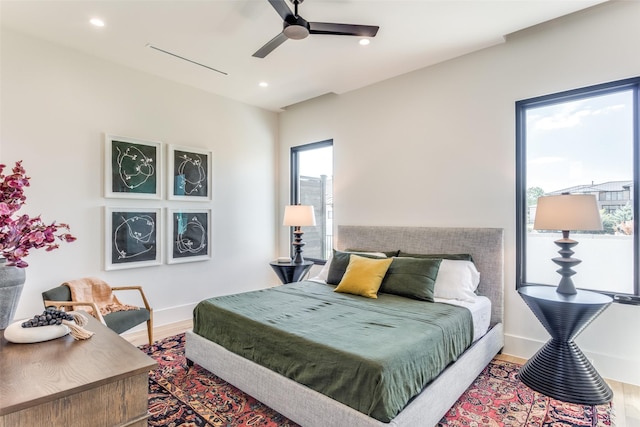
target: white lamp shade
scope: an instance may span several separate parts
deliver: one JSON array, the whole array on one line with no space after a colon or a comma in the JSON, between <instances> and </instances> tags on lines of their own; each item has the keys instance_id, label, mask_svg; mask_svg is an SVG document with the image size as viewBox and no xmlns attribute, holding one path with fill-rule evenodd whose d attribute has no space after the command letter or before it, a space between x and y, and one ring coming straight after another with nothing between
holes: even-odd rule
<instances>
[{"instance_id":1,"label":"white lamp shade","mask_svg":"<svg viewBox=\"0 0 640 427\"><path fill-rule=\"evenodd\" d=\"M283 223L284 226L315 226L316 224L314 210L313 206L305 205L290 205L285 207Z\"/></svg>"},{"instance_id":2,"label":"white lamp shade","mask_svg":"<svg viewBox=\"0 0 640 427\"><path fill-rule=\"evenodd\" d=\"M534 225L534 229L539 230L557 230L564 231L581 230L588 231L603 230L602 223L595 195L591 194L561 194L563 195L543 196L538 198Z\"/></svg>"}]
</instances>

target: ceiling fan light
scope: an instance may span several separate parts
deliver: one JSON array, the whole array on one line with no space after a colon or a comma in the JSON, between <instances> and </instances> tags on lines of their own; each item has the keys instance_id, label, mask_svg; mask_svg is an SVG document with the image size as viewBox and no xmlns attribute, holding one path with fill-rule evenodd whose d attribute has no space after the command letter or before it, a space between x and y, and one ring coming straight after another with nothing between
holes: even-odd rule
<instances>
[{"instance_id":1,"label":"ceiling fan light","mask_svg":"<svg viewBox=\"0 0 640 427\"><path fill-rule=\"evenodd\" d=\"M285 27L283 31L287 38L295 40L300 40L308 37L309 33L309 29L303 25L292 24Z\"/></svg>"}]
</instances>

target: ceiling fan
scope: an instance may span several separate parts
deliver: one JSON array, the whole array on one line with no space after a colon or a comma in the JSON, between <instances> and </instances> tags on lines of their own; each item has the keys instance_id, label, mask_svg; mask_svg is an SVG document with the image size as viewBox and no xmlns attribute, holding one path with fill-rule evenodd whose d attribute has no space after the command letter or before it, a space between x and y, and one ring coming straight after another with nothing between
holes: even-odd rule
<instances>
[{"instance_id":1,"label":"ceiling fan","mask_svg":"<svg viewBox=\"0 0 640 427\"><path fill-rule=\"evenodd\" d=\"M378 26L358 25L333 23L309 22L302 18L298 13L298 6L305 0L288 0L294 5L294 9L293 13L284 0L268 0L273 7L283 20L283 31L277 35L252 55L258 58L264 58L275 49L288 39L300 40L305 38L310 34L343 35L365 37L375 37L379 28Z\"/></svg>"}]
</instances>

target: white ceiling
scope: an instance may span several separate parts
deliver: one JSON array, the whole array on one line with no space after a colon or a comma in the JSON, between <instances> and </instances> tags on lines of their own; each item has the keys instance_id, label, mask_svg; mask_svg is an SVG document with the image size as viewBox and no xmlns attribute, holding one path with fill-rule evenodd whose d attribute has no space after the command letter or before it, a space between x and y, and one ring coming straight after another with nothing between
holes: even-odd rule
<instances>
[{"instance_id":1,"label":"white ceiling","mask_svg":"<svg viewBox=\"0 0 640 427\"><path fill-rule=\"evenodd\" d=\"M342 93L502 42L507 34L601 3L606 0L307 0L299 7L299 14L310 22L331 22L380 26L379 32L369 46L360 46L356 37L346 36L312 35L303 40L288 40L264 59L253 58L252 54L282 30L282 19L266 0L0 0L0 18L3 26L146 72L256 106L275 111L296 103L329 93ZM226 73L225 75L152 49L148 44ZM106 24L102 29L89 25L89 18L100 17ZM270 84L265 88L257 86L262 80Z\"/></svg>"}]
</instances>

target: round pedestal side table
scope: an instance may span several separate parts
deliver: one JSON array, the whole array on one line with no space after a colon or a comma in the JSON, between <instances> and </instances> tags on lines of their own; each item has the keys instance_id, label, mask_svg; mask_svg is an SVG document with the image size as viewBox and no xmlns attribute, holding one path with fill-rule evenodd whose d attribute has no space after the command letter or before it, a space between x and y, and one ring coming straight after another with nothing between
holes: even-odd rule
<instances>
[{"instance_id":1,"label":"round pedestal side table","mask_svg":"<svg viewBox=\"0 0 640 427\"><path fill-rule=\"evenodd\" d=\"M304 261L301 263L287 262L285 263L274 261L269 263L281 281L284 284L300 281L309 270L314 263L311 261Z\"/></svg>"},{"instance_id":2,"label":"round pedestal side table","mask_svg":"<svg viewBox=\"0 0 640 427\"><path fill-rule=\"evenodd\" d=\"M520 380L532 389L555 399L576 404L595 405L610 402L614 394L609 387L575 343L574 339L599 315L611 304L613 298L594 292L578 290L576 294L570 295L558 293L555 287L545 286L529 285L520 287L518 292L552 338L522 367L519 373Z\"/></svg>"}]
</instances>

